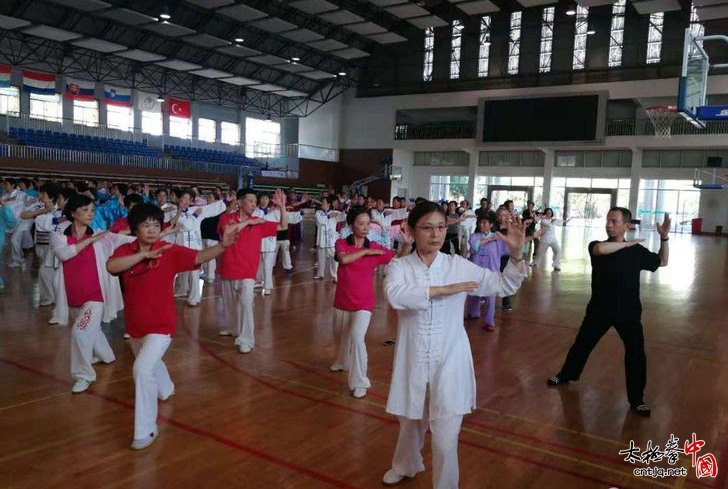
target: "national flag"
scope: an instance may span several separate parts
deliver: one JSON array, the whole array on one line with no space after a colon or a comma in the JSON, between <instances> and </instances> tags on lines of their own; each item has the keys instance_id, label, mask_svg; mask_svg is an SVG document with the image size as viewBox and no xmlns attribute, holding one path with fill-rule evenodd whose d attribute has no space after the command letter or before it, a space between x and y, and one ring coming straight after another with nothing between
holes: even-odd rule
<instances>
[{"instance_id":1,"label":"national flag","mask_svg":"<svg viewBox=\"0 0 728 489\"><path fill-rule=\"evenodd\" d=\"M11 86L11 74L12 66L5 64L0 64L0 88L6 88Z\"/></svg>"},{"instance_id":2,"label":"national flag","mask_svg":"<svg viewBox=\"0 0 728 489\"><path fill-rule=\"evenodd\" d=\"M69 99L88 101L95 101L95 82L71 80L73 79L66 79L66 86L64 96Z\"/></svg>"},{"instance_id":3,"label":"national flag","mask_svg":"<svg viewBox=\"0 0 728 489\"><path fill-rule=\"evenodd\" d=\"M105 101L107 105L111 105L127 107L131 107L132 104L131 91L130 89L117 88L105 85L104 89L104 93Z\"/></svg>"},{"instance_id":4,"label":"national flag","mask_svg":"<svg viewBox=\"0 0 728 489\"><path fill-rule=\"evenodd\" d=\"M168 99L169 115L182 118L191 118L191 105L190 101L186 101L172 98Z\"/></svg>"},{"instance_id":5,"label":"national flag","mask_svg":"<svg viewBox=\"0 0 728 489\"><path fill-rule=\"evenodd\" d=\"M23 91L27 93L32 93L44 95L56 95L56 84L55 86L56 77L54 74L42 73L24 69L23 72Z\"/></svg>"},{"instance_id":6,"label":"national flag","mask_svg":"<svg viewBox=\"0 0 728 489\"><path fill-rule=\"evenodd\" d=\"M137 109L142 111L151 112L161 112L161 103L157 101L157 96L149 93L138 91L137 94Z\"/></svg>"}]
</instances>

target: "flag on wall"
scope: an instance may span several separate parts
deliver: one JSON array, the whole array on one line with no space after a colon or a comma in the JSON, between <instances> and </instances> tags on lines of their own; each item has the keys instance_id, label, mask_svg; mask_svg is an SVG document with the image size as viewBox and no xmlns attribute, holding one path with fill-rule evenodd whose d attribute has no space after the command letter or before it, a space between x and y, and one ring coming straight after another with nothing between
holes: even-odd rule
<instances>
[{"instance_id":1,"label":"flag on wall","mask_svg":"<svg viewBox=\"0 0 728 489\"><path fill-rule=\"evenodd\" d=\"M161 103L157 101L157 96L149 93L138 91L137 94L137 109L142 111L153 112L161 112Z\"/></svg>"},{"instance_id":2,"label":"flag on wall","mask_svg":"<svg viewBox=\"0 0 728 489\"><path fill-rule=\"evenodd\" d=\"M182 118L191 118L191 105L190 101L186 101L172 98L168 99L169 115Z\"/></svg>"},{"instance_id":3,"label":"flag on wall","mask_svg":"<svg viewBox=\"0 0 728 489\"><path fill-rule=\"evenodd\" d=\"M0 64L0 88L6 88L11 86L11 74L12 66L5 64Z\"/></svg>"},{"instance_id":4,"label":"flag on wall","mask_svg":"<svg viewBox=\"0 0 728 489\"><path fill-rule=\"evenodd\" d=\"M56 84L55 86L56 76L53 74L43 73L24 69L23 72L23 91L27 93L32 93L46 95L52 95L56 94Z\"/></svg>"},{"instance_id":5,"label":"flag on wall","mask_svg":"<svg viewBox=\"0 0 728 489\"><path fill-rule=\"evenodd\" d=\"M117 88L106 85L104 87L104 95L105 101L107 105L111 105L127 107L131 107L132 104L131 91L130 89Z\"/></svg>"},{"instance_id":6,"label":"flag on wall","mask_svg":"<svg viewBox=\"0 0 728 489\"><path fill-rule=\"evenodd\" d=\"M83 81L67 78L64 96L69 99L88 101L95 101L95 82L91 81Z\"/></svg>"}]
</instances>

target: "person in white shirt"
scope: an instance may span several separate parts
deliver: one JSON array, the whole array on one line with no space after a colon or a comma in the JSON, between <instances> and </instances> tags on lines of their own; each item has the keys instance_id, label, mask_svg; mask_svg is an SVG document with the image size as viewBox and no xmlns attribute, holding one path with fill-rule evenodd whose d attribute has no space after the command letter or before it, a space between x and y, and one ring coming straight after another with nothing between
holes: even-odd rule
<instances>
[{"instance_id":1,"label":"person in white shirt","mask_svg":"<svg viewBox=\"0 0 728 489\"><path fill-rule=\"evenodd\" d=\"M2 183L6 192L3 196L3 204L10 207L17 222L11 233L10 240L11 250L10 259L8 265L9 268L22 268L25 264L25 259L22 245L31 243L30 230L33 223L33 219L21 219L21 213L27 210L37 203L37 199L27 194L17 187L16 181L12 179L7 179Z\"/></svg>"},{"instance_id":2,"label":"person in white shirt","mask_svg":"<svg viewBox=\"0 0 728 489\"><path fill-rule=\"evenodd\" d=\"M531 265L533 267L538 267L542 265L549 247L552 249L553 257L553 270L557 272L561 271L560 265L561 253L561 249L554 229L556 225L564 226L570 219L563 220L555 219L551 208L546 208L542 216L534 219L540 224L540 239L538 251Z\"/></svg>"},{"instance_id":3,"label":"person in white shirt","mask_svg":"<svg viewBox=\"0 0 728 489\"><path fill-rule=\"evenodd\" d=\"M175 243L196 250L203 250L203 242L200 228L202 221L206 218L222 214L226 209L225 202L221 201L201 206L191 206L192 191L186 189L179 192L178 201L178 207L176 225L179 229L175 234ZM192 307L198 306L201 300L200 269L190 272L183 272L177 276L177 287L175 296L180 297L187 296L187 304Z\"/></svg>"},{"instance_id":4,"label":"person in white shirt","mask_svg":"<svg viewBox=\"0 0 728 489\"><path fill-rule=\"evenodd\" d=\"M501 274L480 267L457 255L448 255L439 251L444 242L448 225L446 215L436 202L422 202L414 207L409 215L403 241L405 246L412 246L413 237L416 244L415 252L394 260L389 266L384 286L386 298L399 316L392 379L386 411L399 417L400 429L391 468L383 477L383 485L394 485L425 470L421 452L428 426L432 433L433 489L452 489L458 487L459 473L457 453L458 439L462 418L476 407L476 386L472 354L463 321L463 311L467 296L513 295L528 273L521 254L525 237L525 226L519 222L508 225L508 234L498 237L511 249L511 260Z\"/></svg>"},{"instance_id":5,"label":"person in white shirt","mask_svg":"<svg viewBox=\"0 0 728 489\"><path fill-rule=\"evenodd\" d=\"M317 229L317 237L316 241L317 255L317 270L314 279L324 279L326 274L327 268L335 284L337 278L337 271L338 265L335 259L335 244L339 236L337 229L337 223L345 221L346 215L342 212L331 209L333 198L328 197L321 200L321 208L315 212L315 217Z\"/></svg>"}]
</instances>

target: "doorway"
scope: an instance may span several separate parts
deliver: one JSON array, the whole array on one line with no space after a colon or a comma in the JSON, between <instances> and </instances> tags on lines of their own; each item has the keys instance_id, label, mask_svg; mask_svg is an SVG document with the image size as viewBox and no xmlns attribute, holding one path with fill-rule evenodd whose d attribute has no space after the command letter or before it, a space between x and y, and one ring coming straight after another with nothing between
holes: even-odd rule
<instances>
[{"instance_id":1,"label":"doorway","mask_svg":"<svg viewBox=\"0 0 728 489\"><path fill-rule=\"evenodd\" d=\"M603 227L609 209L616 206L617 200L617 189L579 188L567 188L565 191L565 213L564 218L571 218L570 225L576 227L592 228L597 227Z\"/></svg>"},{"instance_id":2,"label":"doorway","mask_svg":"<svg viewBox=\"0 0 728 489\"><path fill-rule=\"evenodd\" d=\"M491 185L488 188L488 198L494 210L495 210L507 200L513 200L515 211L521 212L525 209L528 201L533 199L533 187L522 186L513 186Z\"/></svg>"}]
</instances>

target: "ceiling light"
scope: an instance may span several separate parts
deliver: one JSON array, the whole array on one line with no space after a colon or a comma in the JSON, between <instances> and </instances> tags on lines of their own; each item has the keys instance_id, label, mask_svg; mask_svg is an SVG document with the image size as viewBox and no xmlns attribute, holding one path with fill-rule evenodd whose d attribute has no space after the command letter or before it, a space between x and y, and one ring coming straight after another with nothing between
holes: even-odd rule
<instances>
[{"instance_id":1,"label":"ceiling light","mask_svg":"<svg viewBox=\"0 0 728 489\"><path fill-rule=\"evenodd\" d=\"M235 37L234 42L239 43L245 42L243 38L236 38Z\"/></svg>"},{"instance_id":2,"label":"ceiling light","mask_svg":"<svg viewBox=\"0 0 728 489\"><path fill-rule=\"evenodd\" d=\"M347 74L346 72L342 71L338 73L338 76L346 76Z\"/></svg>"},{"instance_id":3,"label":"ceiling light","mask_svg":"<svg viewBox=\"0 0 728 489\"><path fill-rule=\"evenodd\" d=\"M159 18L163 19L164 20L169 20L171 19L171 15L167 13L161 13L160 15L159 13Z\"/></svg>"},{"instance_id":4,"label":"ceiling light","mask_svg":"<svg viewBox=\"0 0 728 489\"><path fill-rule=\"evenodd\" d=\"M577 8L576 4L573 3L568 5L565 11L565 14L569 16L573 16L576 15Z\"/></svg>"},{"instance_id":5,"label":"ceiling light","mask_svg":"<svg viewBox=\"0 0 728 489\"><path fill-rule=\"evenodd\" d=\"M296 62L300 61L300 57L292 57L291 60L292 62Z\"/></svg>"},{"instance_id":6,"label":"ceiling light","mask_svg":"<svg viewBox=\"0 0 728 489\"><path fill-rule=\"evenodd\" d=\"M587 35L592 35L596 34L596 31L594 29L590 29L587 31Z\"/></svg>"}]
</instances>

